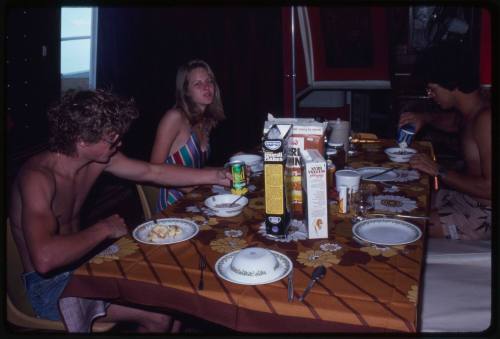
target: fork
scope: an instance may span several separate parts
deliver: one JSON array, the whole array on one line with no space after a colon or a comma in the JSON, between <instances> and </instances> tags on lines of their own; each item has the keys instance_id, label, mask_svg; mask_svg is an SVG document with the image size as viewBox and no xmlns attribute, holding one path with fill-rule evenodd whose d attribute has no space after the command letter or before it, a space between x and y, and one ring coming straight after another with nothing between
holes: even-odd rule
<instances>
[{"instance_id":1,"label":"fork","mask_svg":"<svg viewBox=\"0 0 500 339\"><path fill-rule=\"evenodd\" d=\"M200 257L199 264L200 274L200 278L198 286L199 291L204 289L204 281L203 274L205 267L206 269L207 264L205 256L201 255Z\"/></svg>"}]
</instances>

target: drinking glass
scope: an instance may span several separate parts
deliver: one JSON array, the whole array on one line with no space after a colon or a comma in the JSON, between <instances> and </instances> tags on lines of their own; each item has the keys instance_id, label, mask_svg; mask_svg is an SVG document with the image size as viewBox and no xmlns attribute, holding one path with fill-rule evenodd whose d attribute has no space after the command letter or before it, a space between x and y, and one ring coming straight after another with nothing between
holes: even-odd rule
<instances>
[{"instance_id":1,"label":"drinking glass","mask_svg":"<svg viewBox=\"0 0 500 339\"><path fill-rule=\"evenodd\" d=\"M353 194L351 202L352 202L354 211L356 216L363 218L367 215L365 214L374 207L374 200L373 193L368 188L361 186L357 192Z\"/></svg>"}]
</instances>

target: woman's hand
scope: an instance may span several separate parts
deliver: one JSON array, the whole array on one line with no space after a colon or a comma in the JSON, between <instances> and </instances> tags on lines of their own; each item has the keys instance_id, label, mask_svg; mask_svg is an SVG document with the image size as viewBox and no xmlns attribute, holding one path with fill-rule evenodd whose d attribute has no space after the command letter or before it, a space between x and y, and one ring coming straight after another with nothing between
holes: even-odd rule
<instances>
[{"instance_id":1,"label":"woman's hand","mask_svg":"<svg viewBox=\"0 0 500 339\"><path fill-rule=\"evenodd\" d=\"M216 179L214 183L220 185L228 187L231 185L231 181L233 178L231 172L226 168L221 168L217 169L213 169L216 171Z\"/></svg>"},{"instance_id":2,"label":"woman's hand","mask_svg":"<svg viewBox=\"0 0 500 339\"><path fill-rule=\"evenodd\" d=\"M438 175L438 171L439 165L428 156L429 155L418 153L411 158L409 163L411 167L421 171L431 176L436 176Z\"/></svg>"}]
</instances>

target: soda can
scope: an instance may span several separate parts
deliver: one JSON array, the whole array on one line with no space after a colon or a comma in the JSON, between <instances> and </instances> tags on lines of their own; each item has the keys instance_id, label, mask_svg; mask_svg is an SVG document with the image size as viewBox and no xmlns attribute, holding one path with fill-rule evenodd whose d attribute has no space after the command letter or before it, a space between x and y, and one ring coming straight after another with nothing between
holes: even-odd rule
<instances>
[{"instance_id":1,"label":"soda can","mask_svg":"<svg viewBox=\"0 0 500 339\"><path fill-rule=\"evenodd\" d=\"M415 125L410 123L402 126L398 129L397 138L397 142L400 147L409 147L412 141L415 134Z\"/></svg>"},{"instance_id":2,"label":"soda can","mask_svg":"<svg viewBox=\"0 0 500 339\"><path fill-rule=\"evenodd\" d=\"M226 164L225 167L230 167L231 172L233 179L231 185L231 194L243 195L248 192L245 170L245 162L240 160L236 160Z\"/></svg>"}]
</instances>

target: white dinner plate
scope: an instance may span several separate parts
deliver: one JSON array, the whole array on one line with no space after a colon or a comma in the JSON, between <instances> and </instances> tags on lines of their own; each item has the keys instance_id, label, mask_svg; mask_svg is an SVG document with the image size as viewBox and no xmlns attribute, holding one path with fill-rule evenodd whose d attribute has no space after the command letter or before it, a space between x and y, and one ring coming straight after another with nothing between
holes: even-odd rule
<instances>
[{"instance_id":1,"label":"white dinner plate","mask_svg":"<svg viewBox=\"0 0 500 339\"><path fill-rule=\"evenodd\" d=\"M386 245L390 246L395 245L399 245L411 243L419 239L422 235L421 230L414 224L401 220L389 218L375 218L373 219L367 219L355 224L352 229L353 234L360 239L367 242L379 245Z\"/></svg>"},{"instance_id":2,"label":"white dinner plate","mask_svg":"<svg viewBox=\"0 0 500 339\"><path fill-rule=\"evenodd\" d=\"M274 273L257 277L248 277L241 275L231 274L230 269L231 262L235 256L240 250L238 250L227 254L218 259L215 265L215 270L218 276L225 280L236 284L247 285L258 285L271 283L287 277L293 268L292 261L285 255L279 252L272 250L269 251L275 256L279 263L279 266Z\"/></svg>"},{"instance_id":3,"label":"white dinner plate","mask_svg":"<svg viewBox=\"0 0 500 339\"><path fill-rule=\"evenodd\" d=\"M362 167L355 170L361 174L361 178L362 180L373 181L377 181L381 182L386 181L391 181L397 179L399 176L398 172L394 170L369 179L367 179L367 178L376 174L381 173L389 169L390 168L378 167Z\"/></svg>"},{"instance_id":4,"label":"white dinner plate","mask_svg":"<svg viewBox=\"0 0 500 339\"><path fill-rule=\"evenodd\" d=\"M186 219L172 218L166 218L162 219L157 219L157 224L166 226L175 225L181 228L182 232L178 235L174 237L168 237L159 241L151 241L149 235L150 231L155 225L154 221L149 221L138 226L133 230L132 236L138 241L142 243L154 245L165 245L177 243L188 240L194 237L199 231L198 225L194 222Z\"/></svg>"}]
</instances>

